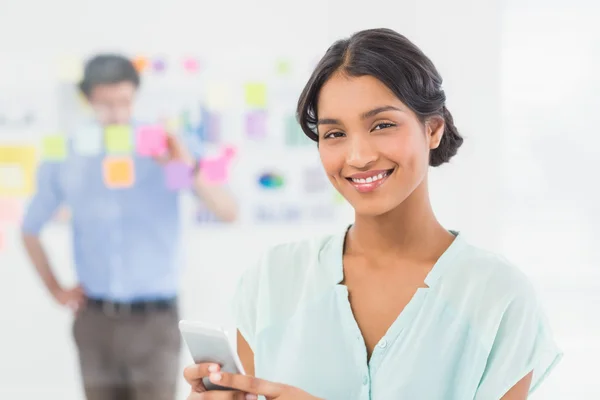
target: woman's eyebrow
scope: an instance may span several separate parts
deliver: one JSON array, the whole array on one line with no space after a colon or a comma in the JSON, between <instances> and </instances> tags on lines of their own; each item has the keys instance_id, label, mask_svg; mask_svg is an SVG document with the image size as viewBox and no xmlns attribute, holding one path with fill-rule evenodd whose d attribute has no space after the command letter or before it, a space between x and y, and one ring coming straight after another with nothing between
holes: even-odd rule
<instances>
[{"instance_id":1,"label":"woman's eyebrow","mask_svg":"<svg viewBox=\"0 0 600 400\"><path fill-rule=\"evenodd\" d=\"M395 111L404 112L404 110L394 106L389 105L387 106L381 106L366 112L361 115L361 119L366 119L371 118L376 115L383 112L388 111ZM317 120L317 125L332 125L341 124L340 120L332 118L325 118Z\"/></svg>"}]
</instances>

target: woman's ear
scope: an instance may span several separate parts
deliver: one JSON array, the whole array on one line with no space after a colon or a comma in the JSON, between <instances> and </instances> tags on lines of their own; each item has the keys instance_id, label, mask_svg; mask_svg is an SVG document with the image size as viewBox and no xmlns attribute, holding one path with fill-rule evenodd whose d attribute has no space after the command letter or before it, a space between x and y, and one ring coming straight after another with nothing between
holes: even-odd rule
<instances>
[{"instance_id":1,"label":"woman's ear","mask_svg":"<svg viewBox=\"0 0 600 400\"><path fill-rule=\"evenodd\" d=\"M440 144L442 137L444 133L445 124L444 119L440 116L435 116L428 119L426 123L426 130L427 138L430 150L436 149Z\"/></svg>"}]
</instances>

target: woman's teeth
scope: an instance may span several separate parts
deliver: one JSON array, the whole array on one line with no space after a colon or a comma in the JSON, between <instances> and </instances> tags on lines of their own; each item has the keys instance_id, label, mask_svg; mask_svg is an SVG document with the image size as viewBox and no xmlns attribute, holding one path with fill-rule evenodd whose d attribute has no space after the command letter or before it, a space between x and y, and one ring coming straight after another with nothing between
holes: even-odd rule
<instances>
[{"instance_id":1,"label":"woman's teeth","mask_svg":"<svg viewBox=\"0 0 600 400\"><path fill-rule=\"evenodd\" d=\"M383 179L385 177L390 173L386 172L375 176L366 178L361 178L359 179L355 178L351 178L352 181L356 183L368 183L375 182L375 181Z\"/></svg>"}]
</instances>

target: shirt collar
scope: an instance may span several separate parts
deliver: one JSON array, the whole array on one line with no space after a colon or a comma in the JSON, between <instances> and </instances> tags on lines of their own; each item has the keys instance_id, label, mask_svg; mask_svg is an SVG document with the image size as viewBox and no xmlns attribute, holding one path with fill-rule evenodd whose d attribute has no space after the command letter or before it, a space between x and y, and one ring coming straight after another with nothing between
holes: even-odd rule
<instances>
[{"instance_id":1,"label":"shirt collar","mask_svg":"<svg viewBox=\"0 0 600 400\"><path fill-rule=\"evenodd\" d=\"M352 225L349 225L340 233L333 235L322 247L319 254L319 262L323 270L328 273L333 284L337 285L342 282L344 277L343 270L343 252L344 244L347 232ZM464 248L467 244L460 232L449 230L456 238L436 262L426 277L424 282L430 288L437 283L446 270L451 266L454 259Z\"/></svg>"}]
</instances>

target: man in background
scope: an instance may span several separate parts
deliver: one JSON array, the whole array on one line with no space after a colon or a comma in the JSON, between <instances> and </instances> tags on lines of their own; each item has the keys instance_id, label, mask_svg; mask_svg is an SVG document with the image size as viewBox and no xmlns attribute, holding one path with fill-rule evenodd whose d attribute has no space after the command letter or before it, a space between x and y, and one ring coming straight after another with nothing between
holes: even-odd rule
<instances>
[{"instance_id":1,"label":"man in background","mask_svg":"<svg viewBox=\"0 0 600 400\"><path fill-rule=\"evenodd\" d=\"M168 136L168 153L160 159L132 156L135 169L135 182L129 188L109 189L103 179L104 153L84 156L71 152L66 160L58 162L43 162L37 171L38 189L25 215L22 229L25 248L47 290L57 302L76 311L73 333L78 350L85 392L88 400L142 399L147 400L174 400L178 378L180 345L177 297L182 262L179 256L180 232L178 193L165 187L164 162L175 161L188 164L194 175L193 189L208 208L223 221L234 221L237 209L234 199L224 188L208 185L197 172L196 163L176 137ZM134 66L127 58L118 55L104 54L92 58L86 65L80 89L90 105L99 124L103 126L131 124L134 99L141 80ZM75 267L79 285L73 288L65 288L58 280L39 237L40 231L62 205L70 209Z\"/></svg>"}]
</instances>

